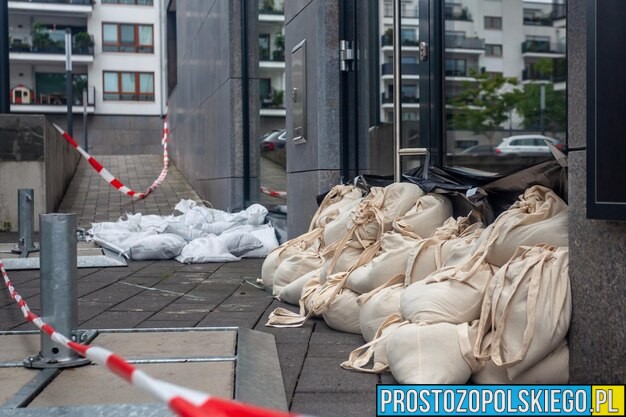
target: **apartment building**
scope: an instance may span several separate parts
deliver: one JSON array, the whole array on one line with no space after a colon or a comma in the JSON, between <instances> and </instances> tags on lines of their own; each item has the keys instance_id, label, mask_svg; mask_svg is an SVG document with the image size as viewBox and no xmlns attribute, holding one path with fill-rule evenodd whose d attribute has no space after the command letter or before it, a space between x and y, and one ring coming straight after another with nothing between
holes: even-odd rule
<instances>
[{"instance_id":1,"label":"apartment building","mask_svg":"<svg viewBox=\"0 0 626 417\"><path fill-rule=\"evenodd\" d=\"M285 41L283 29L284 21L284 0L258 0L258 19L257 28L259 36L259 90L261 103L259 112L260 120L260 132L263 133L285 128L285 52Z\"/></svg>"},{"instance_id":2,"label":"apartment building","mask_svg":"<svg viewBox=\"0 0 626 417\"><path fill-rule=\"evenodd\" d=\"M9 0L9 12L11 113L44 113L64 124L68 98L77 117L83 111L85 103L89 117L89 136L91 148L100 153L144 153L158 150L160 117L166 113L163 74L165 61L162 48L163 24L164 19L160 0L14 0ZM65 80L65 30L70 29L72 40L73 97L67 98ZM82 132L80 124L76 123L74 136L81 137ZM84 90L87 101L83 102Z\"/></svg>"},{"instance_id":3,"label":"apartment building","mask_svg":"<svg viewBox=\"0 0 626 417\"><path fill-rule=\"evenodd\" d=\"M459 114L452 104L457 96L462 93L468 83L477 82L475 75L486 73L492 76L512 77L519 81L519 85L507 87L522 89L525 84L543 84L561 92L563 104L565 100L566 58L566 44L565 5L563 0L538 0L518 2L507 2L500 0L446 0L444 4L444 24L445 28L444 47L444 93L448 107L446 118L449 135L448 147L450 152L460 151L483 142L470 132L459 132L454 123ZM403 0L401 4L402 74L402 118L408 127L418 122L420 104L419 47L420 29L419 0ZM392 0L384 0L379 3L380 59L380 120L387 123L393 123L393 19ZM501 136L529 129L522 117L513 110L508 120L502 124ZM564 130L556 133L561 137L566 136Z\"/></svg>"}]
</instances>

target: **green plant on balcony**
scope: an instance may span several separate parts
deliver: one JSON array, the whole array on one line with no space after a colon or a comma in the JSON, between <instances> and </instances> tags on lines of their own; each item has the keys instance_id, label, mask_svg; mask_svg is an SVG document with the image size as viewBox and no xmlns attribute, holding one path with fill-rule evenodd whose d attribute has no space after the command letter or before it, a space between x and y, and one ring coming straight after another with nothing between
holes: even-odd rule
<instances>
[{"instance_id":1,"label":"green plant on balcony","mask_svg":"<svg viewBox=\"0 0 626 417\"><path fill-rule=\"evenodd\" d=\"M393 44L393 30L392 28L388 28L382 36L382 45L384 46L388 46Z\"/></svg>"},{"instance_id":2,"label":"green plant on balcony","mask_svg":"<svg viewBox=\"0 0 626 417\"><path fill-rule=\"evenodd\" d=\"M284 35L280 32L275 33L274 41L274 45L276 49L273 52L273 60L276 61L283 61L285 60L284 56L286 55L284 54L285 48L285 39Z\"/></svg>"},{"instance_id":3,"label":"green plant on balcony","mask_svg":"<svg viewBox=\"0 0 626 417\"><path fill-rule=\"evenodd\" d=\"M47 28L41 24L35 23L32 27L31 33L32 37L33 51L36 52L44 52L49 50L58 46L56 42L51 39Z\"/></svg>"},{"instance_id":4,"label":"green plant on balcony","mask_svg":"<svg viewBox=\"0 0 626 417\"><path fill-rule=\"evenodd\" d=\"M78 32L74 37L74 46L78 52L89 53L91 49L94 45L94 42L90 34L86 32Z\"/></svg>"},{"instance_id":5,"label":"green plant on balcony","mask_svg":"<svg viewBox=\"0 0 626 417\"><path fill-rule=\"evenodd\" d=\"M273 91L272 100L272 106L277 108L281 108L284 107L283 101L284 95L284 91L282 90L275 90Z\"/></svg>"},{"instance_id":6,"label":"green plant on balcony","mask_svg":"<svg viewBox=\"0 0 626 417\"><path fill-rule=\"evenodd\" d=\"M271 13L273 10L274 12L275 4L274 0L263 0L261 4L260 12L262 12Z\"/></svg>"}]
</instances>

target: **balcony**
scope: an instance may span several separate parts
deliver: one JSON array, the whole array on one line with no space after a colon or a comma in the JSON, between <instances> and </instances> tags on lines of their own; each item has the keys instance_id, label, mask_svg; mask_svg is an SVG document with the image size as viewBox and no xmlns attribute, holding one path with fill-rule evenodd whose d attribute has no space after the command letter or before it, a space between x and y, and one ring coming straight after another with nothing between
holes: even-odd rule
<instances>
[{"instance_id":1,"label":"balcony","mask_svg":"<svg viewBox=\"0 0 626 417\"><path fill-rule=\"evenodd\" d=\"M8 6L9 10L28 12L35 14L56 14L61 15L65 14L78 15L87 15L93 13L93 0L8 0Z\"/></svg>"},{"instance_id":2,"label":"balcony","mask_svg":"<svg viewBox=\"0 0 626 417\"><path fill-rule=\"evenodd\" d=\"M393 46L393 34L388 32L381 36L381 46L385 47L386 46ZM415 47L419 47L419 42L417 39L405 38L401 40L401 46Z\"/></svg>"},{"instance_id":3,"label":"balcony","mask_svg":"<svg viewBox=\"0 0 626 417\"><path fill-rule=\"evenodd\" d=\"M20 113L42 113L46 114L53 113L67 113L67 95L61 92L65 86L61 84L57 92L51 92L43 94L33 94L33 98L24 99L16 95L12 95L11 106L11 112ZM95 96L96 92L95 87L88 88L87 103L87 113L95 113ZM83 106L82 93L76 92L74 93L72 109L73 113L83 113Z\"/></svg>"},{"instance_id":4,"label":"balcony","mask_svg":"<svg viewBox=\"0 0 626 417\"><path fill-rule=\"evenodd\" d=\"M553 43L549 41L531 40L526 40L521 45L523 56L534 56L541 57L554 56L563 57L565 56L566 46L564 43Z\"/></svg>"},{"instance_id":5,"label":"balcony","mask_svg":"<svg viewBox=\"0 0 626 417\"><path fill-rule=\"evenodd\" d=\"M541 70L532 65L525 68L522 73L522 81L543 81L555 83L563 82L567 80L567 67L564 60L553 60L554 63L551 69L545 70Z\"/></svg>"},{"instance_id":6,"label":"balcony","mask_svg":"<svg viewBox=\"0 0 626 417\"><path fill-rule=\"evenodd\" d=\"M484 52L485 40L477 37L471 38L460 36L453 36L447 35L445 38L445 46L446 50L451 49L471 50L476 51Z\"/></svg>"},{"instance_id":7,"label":"balcony","mask_svg":"<svg viewBox=\"0 0 626 417\"><path fill-rule=\"evenodd\" d=\"M444 15L446 20L467 21L473 21L472 17L467 7L460 7L456 5L446 5L445 8Z\"/></svg>"},{"instance_id":8,"label":"balcony","mask_svg":"<svg viewBox=\"0 0 626 417\"><path fill-rule=\"evenodd\" d=\"M10 57L10 61L33 62L65 62L65 41L53 41L47 33L35 33L32 37L25 39L13 39L9 47ZM72 48L72 62L81 63L89 63L93 62L94 50L94 44L92 36L85 32L80 32L74 35L74 40Z\"/></svg>"},{"instance_id":9,"label":"balcony","mask_svg":"<svg viewBox=\"0 0 626 417\"><path fill-rule=\"evenodd\" d=\"M258 7L259 21L274 22L284 22L284 4L282 0L259 0Z\"/></svg>"},{"instance_id":10,"label":"balcony","mask_svg":"<svg viewBox=\"0 0 626 417\"><path fill-rule=\"evenodd\" d=\"M524 15L523 22L524 25L533 26L553 26L555 20L562 19L566 18L566 6L562 4L552 5L552 10L548 13L526 14Z\"/></svg>"},{"instance_id":11,"label":"balcony","mask_svg":"<svg viewBox=\"0 0 626 417\"><path fill-rule=\"evenodd\" d=\"M409 75L416 76L420 73L418 72L419 68L418 64L414 63L403 63L401 66L401 70L402 76ZM393 75L393 63L383 63L382 66L382 75Z\"/></svg>"},{"instance_id":12,"label":"balcony","mask_svg":"<svg viewBox=\"0 0 626 417\"><path fill-rule=\"evenodd\" d=\"M415 96L403 95L401 101L404 104L419 104L420 102L420 98ZM381 93L381 100L383 104L393 104L393 95L384 93Z\"/></svg>"}]
</instances>

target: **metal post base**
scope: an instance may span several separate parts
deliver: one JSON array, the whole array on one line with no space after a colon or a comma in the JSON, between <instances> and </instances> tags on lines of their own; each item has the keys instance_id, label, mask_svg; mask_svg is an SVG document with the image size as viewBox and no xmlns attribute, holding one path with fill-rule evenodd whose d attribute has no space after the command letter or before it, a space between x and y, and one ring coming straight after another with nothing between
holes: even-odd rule
<instances>
[{"instance_id":1,"label":"metal post base","mask_svg":"<svg viewBox=\"0 0 626 417\"><path fill-rule=\"evenodd\" d=\"M46 358L40 354L29 356L23 360L24 367L36 369L59 368L67 368L83 366L92 363L89 359L80 357L70 358L61 360L53 358ZM72 339L84 344L92 341L97 336L98 332L95 330L88 330L86 331L79 331L72 335Z\"/></svg>"},{"instance_id":2,"label":"metal post base","mask_svg":"<svg viewBox=\"0 0 626 417\"><path fill-rule=\"evenodd\" d=\"M13 253L20 254L20 258L27 258L29 253L38 252L39 252L40 249L38 244L36 243L32 243L34 244L30 247L25 247L24 243L22 238L19 243L15 245L15 247L11 249L12 254Z\"/></svg>"}]
</instances>

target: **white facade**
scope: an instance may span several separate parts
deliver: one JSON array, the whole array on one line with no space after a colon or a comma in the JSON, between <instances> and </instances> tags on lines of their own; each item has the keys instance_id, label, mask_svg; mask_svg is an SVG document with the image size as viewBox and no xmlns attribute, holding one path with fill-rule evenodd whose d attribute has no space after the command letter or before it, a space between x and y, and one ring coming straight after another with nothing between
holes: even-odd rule
<instances>
[{"instance_id":1,"label":"white facade","mask_svg":"<svg viewBox=\"0 0 626 417\"><path fill-rule=\"evenodd\" d=\"M257 26L259 37L259 73L261 102L260 111L262 129L267 129L266 125L276 126L281 124L284 128L286 112L284 104L285 96L285 67L284 34L284 1L276 0L270 2L259 0L258 5L259 10ZM279 47L281 36L283 48Z\"/></svg>"},{"instance_id":2,"label":"white facade","mask_svg":"<svg viewBox=\"0 0 626 417\"><path fill-rule=\"evenodd\" d=\"M39 92L42 74L65 74L65 57L62 51L38 53L34 46L33 25L40 24L60 31L69 26L77 30L85 30L93 37L93 53L73 54L73 74L87 75L88 113L103 115L143 115L156 116L164 114L166 96L164 88L165 54L162 49L165 23L162 4L163 0L153 0L153 5L135 5L104 3L100 0L91 3L87 0L76 2L59 1L42 3L17 0L9 2L9 32L11 37L10 68L11 87L24 86L32 91L35 103L12 103L11 112L46 113L65 113L65 94L47 94ZM103 51L103 23L152 25L153 51L148 53ZM153 99L147 101L127 100L105 99L103 75L105 71L153 74ZM82 104L75 101L74 112L82 112ZM54 39L60 35L55 32Z\"/></svg>"}]
</instances>

